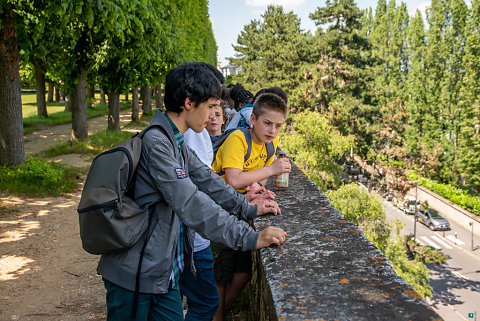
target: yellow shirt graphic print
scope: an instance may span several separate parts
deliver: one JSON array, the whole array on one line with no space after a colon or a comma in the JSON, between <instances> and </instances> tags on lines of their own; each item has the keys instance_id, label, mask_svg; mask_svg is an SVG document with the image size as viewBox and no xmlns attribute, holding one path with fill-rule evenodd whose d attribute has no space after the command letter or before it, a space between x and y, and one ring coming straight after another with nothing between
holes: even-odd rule
<instances>
[{"instance_id":1,"label":"yellow shirt graphic print","mask_svg":"<svg viewBox=\"0 0 480 321\"><path fill-rule=\"evenodd\" d=\"M212 166L217 173L228 168L237 168L245 172L256 170L269 165L273 162L274 158L273 155L266 163L267 153L266 144L259 145L252 141L252 147L250 156L244 163L244 158L247 152L248 147L243 131L237 130L230 134L225 141L220 147L217 152L215 160ZM278 142L278 136L273 140L274 148L276 149ZM244 192L245 188L236 190L240 192ZM221 177L226 181L225 174Z\"/></svg>"}]
</instances>

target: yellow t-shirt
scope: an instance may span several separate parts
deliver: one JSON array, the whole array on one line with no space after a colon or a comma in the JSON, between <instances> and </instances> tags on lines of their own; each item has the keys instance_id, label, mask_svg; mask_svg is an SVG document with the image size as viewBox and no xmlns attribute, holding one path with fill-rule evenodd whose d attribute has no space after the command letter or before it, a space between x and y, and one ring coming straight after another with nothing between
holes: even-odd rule
<instances>
[{"instance_id":1,"label":"yellow t-shirt","mask_svg":"<svg viewBox=\"0 0 480 321\"><path fill-rule=\"evenodd\" d=\"M267 154L266 144L259 145L252 141L252 147L250 156L245 163L244 158L247 152L248 147L244 133L240 130L236 130L228 136L224 143L218 149L215 160L212 167L216 173L218 173L226 168L236 168L240 169L244 172L247 172L259 169L265 166L269 166L274 160L274 155L266 162ZM273 141L275 151L278 144L278 135ZM243 193L246 189L244 188L236 190ZM222 177L226 182L225 173Z\"/></svg>"}]
</instances>

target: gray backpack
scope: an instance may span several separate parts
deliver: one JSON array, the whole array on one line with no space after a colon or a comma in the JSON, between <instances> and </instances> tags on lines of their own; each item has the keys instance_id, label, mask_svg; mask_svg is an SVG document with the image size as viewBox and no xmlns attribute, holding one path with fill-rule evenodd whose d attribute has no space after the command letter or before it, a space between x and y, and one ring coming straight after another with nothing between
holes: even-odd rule
<instances>
[{"instance_id":1,"label":"gray backpack","mask_svg":"<svg viewBox=\"0 0 480 321\"><path fill-rule=\"evenodd\" d=\"M106 254L129 248L136 243L149 227L149 221L148 208L141 208L137 205L132 197L134 188L135 171L141 156L142 144L142 138L146 131L152 127L147 127L145 130L126 141L96 156L89 170L84 186L78 208L80 231L83 249L92 254Z\"/></svg>"}]
</instances>

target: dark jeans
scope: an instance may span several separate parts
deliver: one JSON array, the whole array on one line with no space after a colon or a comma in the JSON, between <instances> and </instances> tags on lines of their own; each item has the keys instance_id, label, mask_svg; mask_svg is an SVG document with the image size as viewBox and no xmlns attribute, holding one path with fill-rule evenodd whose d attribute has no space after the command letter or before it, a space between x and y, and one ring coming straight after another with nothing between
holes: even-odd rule
<instances>
[{"instance_id":1,"label":"dark jeans","mask_svg":"<svg viewBox=\"0 0 480 321\"><path fill-rule=\"evenodd\" d=\"M193 275L189 268L183 271L179 281L181 293L187 297L188 310L185 319L186 321L197 320L212 320L217 310L219 298L216 285L213 267L213 257L210 247L194 253L194 262L196 270L196 275Z\"/></svg>"},{"instance_id":2,"label":"dark jeans","mask_svg":"<svg viewBox=\"0 0 480 321\"><path fill-rule=\"evenodd\" d=\"M106 299L107 307L107 320L116 321L131 321L135 320L150 321L183 321L183 312L178 283L165 294L139 294L136 318L132 320L131 315L134 298L134 292L125 289L114 284L104 279L105 287L107 291Z\"/></svg>"}]
</instances>

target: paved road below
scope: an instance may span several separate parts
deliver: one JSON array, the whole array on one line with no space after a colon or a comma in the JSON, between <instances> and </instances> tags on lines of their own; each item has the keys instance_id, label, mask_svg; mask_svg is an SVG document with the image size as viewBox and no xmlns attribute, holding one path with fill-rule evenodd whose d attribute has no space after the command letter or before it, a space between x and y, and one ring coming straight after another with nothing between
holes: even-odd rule
<instances>
[{"instance_id":1,"label":"paved road below","mask_svg":"<svg viewBox=\"0 0 480 321\"><path fill-rule=\"evenodd\" d=\"M416 228L416 239L421 243L436 249L449 256L445 265L440 266L433 264L427 265L430 272L430 283L434 290L433 297L427 301L446 321L469 320L468 313L474 313L476 308L477 315L480 315L480 250L472 251L472 233L464 227L450 220L451 231L433 231L417 221ZM389 202L382 199L388 221L392 222L398 219L405 224L403 234L414 234L414 223L413 216L405 214ZM480 245L480 237L474 236L473 241L474 245Z\"/></svg>"}]
</instances>

